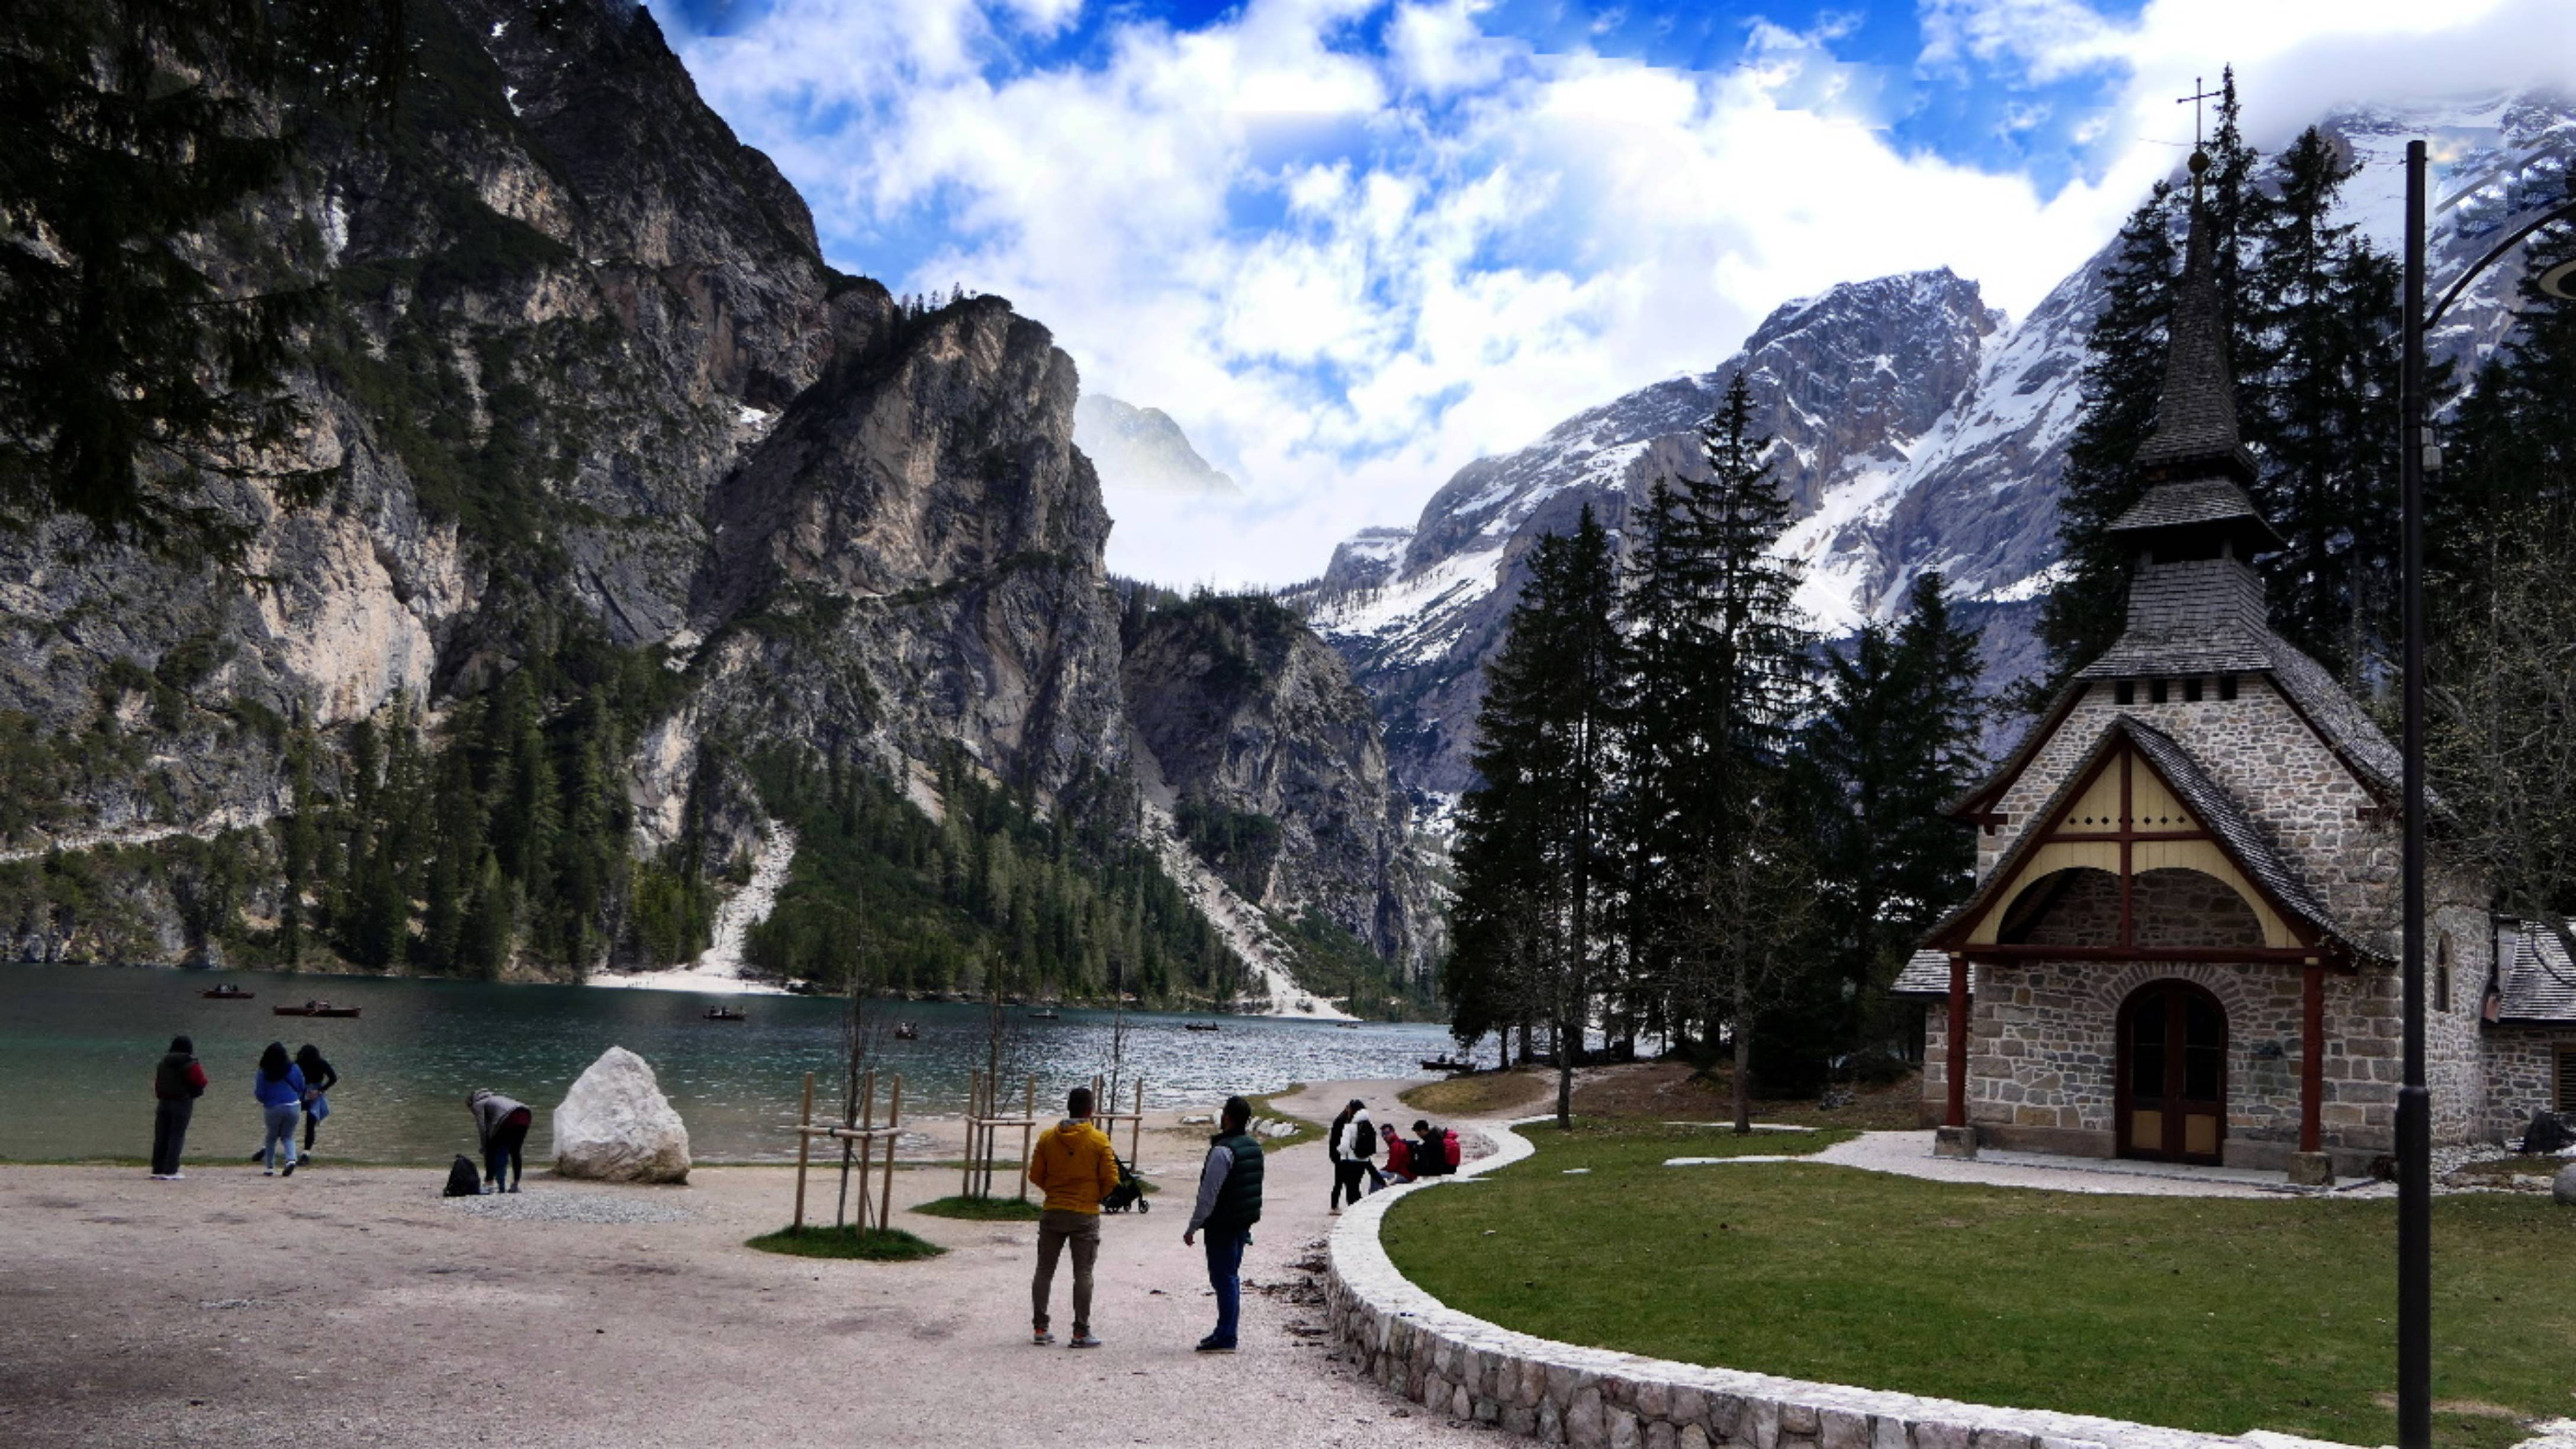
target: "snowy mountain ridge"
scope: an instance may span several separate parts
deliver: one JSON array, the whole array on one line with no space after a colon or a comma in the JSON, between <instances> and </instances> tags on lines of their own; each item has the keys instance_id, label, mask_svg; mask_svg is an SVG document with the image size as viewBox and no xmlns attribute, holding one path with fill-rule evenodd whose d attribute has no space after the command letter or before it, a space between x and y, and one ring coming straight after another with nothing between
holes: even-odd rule
<instances>
[{"instance_id":1,"label":"snowy mountain ridge","mask_svg":"<svg viewBox=\"0 0 2576 1449\"><path fill-rule=\"evenodd\" d=\"M1519 560L1539 535L1569 527L1586 503L1616 534L1657 476L1704 477L1693 430L1740 368L1753 389L1756 429L1775 435L1774 469L1798 517L1780 548L1807 566L1798 604L1830 635L1890 614L1920 573L1942 571L1985 631L1984 657L1991 685L2026 676L2040 661L2029 631L2057 558L2057 503L2066 450L2077 415L2084 339L2104 303L2112 240L2016 321L1984 305L1975 283L1940 270L1841 284L1774 309L1735 355L1708 372L1677 374L1571 416L1519 451L1469 462L1433 495L1411 527L1371 527L1340 546L1319 578L1281 591L1351 663L1355 678L1378 702L1399 777L1427 811L1474 783L1467 757L1482 674L1524 573ZM2524 93L2413 107L2350 108L2320 124L2361 168L2343 190L2340 213L2385 250L2397 250L2404 141L2430 136L2441 172L2436 195L2460 197L2434 220L2433 296L2542 199L2562 195L2576 146L2576 107L2565 97ZM2504 337L2521 271L2517 258L2482 275L2431 339L2440 355L2475 359Z\"/></svg>"}]
</instances>

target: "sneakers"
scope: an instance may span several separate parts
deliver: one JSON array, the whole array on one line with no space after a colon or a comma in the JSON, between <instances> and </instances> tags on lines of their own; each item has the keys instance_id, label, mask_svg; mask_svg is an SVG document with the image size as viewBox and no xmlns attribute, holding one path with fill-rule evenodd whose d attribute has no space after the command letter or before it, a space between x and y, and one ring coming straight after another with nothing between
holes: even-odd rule
<instances>
[{"instance_id":1,"label":"sneakers","mask_svg":"<svg viewBox=\"0 0 2576 1449\"><path fill-rule=\"evenodd\" d=\"M177 1181L184 1180L184 1173L175 1171L164 1176L162 1180L171 1181Z\"/></svg>"},{"instance_id":2,"label":"sneakers","mask_svg":"<svg viewBox=\"0 0 2576 1449\"><path fill-rule=\"evenodd\" d=\"M1194 1350L1203 1353L1231 1353L1236 1351L1236 1344L1230 1340L1219 1340L1213 1334L1199 1341Z\"/></svg>"},{"instance_id":3,"label":"sneakers","mask_svg":"<svg viewBox=\"0 0 2576 1449\"><path fill-rule=\"evenodd\" d=\"M1051 1346L1056 1342L1055 1337L1050 1331L1038 1330L1033 1332L1032 1341L1033 1346Z\"/></svg>"},{"instance_id":4,"label":"sneakers","mask_svg":"<svg viewBox=\"0 0 2576 1449\"><path fill-rule=\"evenodd\" d=\"M289 1161L282 1170L281 1176L291 1177L299 1164L294 1161Z\"/></svg>"},{"instance_id":5,"label":"sneakers","mask_svg":"<svg viewBox=\"0 0 2576 1449\"><path fill-rule=\"evenodd\" d=\"M1085 1349L1102 1347L1102 1340L1086 1332L1079 1332L1069 1340L1068 1347L1075 1349Z\"/></svg>"},{"instance_id":6,"label":"sneakers","mask_svg":"<svg viewBox=\"0 0 2576 1449\"><path fill-rule=\"evenodd\" d=\"M263 1169L263 1176L275 1176L277 1172L273 1169Z\"/></svg>"}]
</instances>

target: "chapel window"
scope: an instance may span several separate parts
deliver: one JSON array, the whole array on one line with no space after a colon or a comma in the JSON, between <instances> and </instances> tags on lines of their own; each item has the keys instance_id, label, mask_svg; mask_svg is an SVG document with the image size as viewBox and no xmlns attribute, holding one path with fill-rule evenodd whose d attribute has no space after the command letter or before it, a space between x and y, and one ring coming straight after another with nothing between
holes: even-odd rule
<instances>
[{"instance_id":1,"label":"chapel window","mask_svg":"<svg viewBox=\"0 0 2576 1449\"><path fill-rule=\"evenodd\" d=\"M2122 680L2115 685L2116 702L2123 707L2135 703L2135 685L2133 681Z\"/></svg>"},{"instance_id":2,"label":"chapel window","mask_svg":"<svg viewBox=\"0 0 2576 1449\"><path fill-rule=\"evenodd\" d=\"M2201 702L2203 695L2203 681L2196 677L2183 681L2184 701L2191 704Z\"/></svg>"},{"instance_id":3,"label":"chapel window","mask_svg":"<svg viewBox=\"0 0 2576 1449\"><path fill-rule=\"evenodd\" d=\"M2452 959L2451 938L2447 932L2438 939L2436 951L2435 996L2436 1009L2445 1013L2452 1011Z\"/></svg>"},{"instance_id":4,"label":"chapel window","mask_svg":"<svg viewBox=\"0 0 2576 1449\"><path fill-rule=\"evenodd\" d=\"M2219 699L2224 702L2234 701L2238 694L2238 682L2236 676L2228 675L2221 678L2219 682Z\"/></svg>"},{"instance_id":5,"label":"chapel window","mask_svg":"<svg viewBox=\"0 0 2576 1449\"><path fill-rule=\"evenodd\" d=\"M2149 690L2149 698L2151 703L2162 704L2167 702L2168 694L2167 681L2160 679L2150 681Z\"/></svg>"},{"instance_id":6,"label":"chapel window","mask_svg":"<svg viewBox=\"0 0 2576 1449\"><path fill-rule=\"evenodd\" d=\"M2556 1058L2556 1097L2555 1110L2562 1113L2576 1111L2576 1047L2561 1047Z\"/></svg>"}]
</instances>

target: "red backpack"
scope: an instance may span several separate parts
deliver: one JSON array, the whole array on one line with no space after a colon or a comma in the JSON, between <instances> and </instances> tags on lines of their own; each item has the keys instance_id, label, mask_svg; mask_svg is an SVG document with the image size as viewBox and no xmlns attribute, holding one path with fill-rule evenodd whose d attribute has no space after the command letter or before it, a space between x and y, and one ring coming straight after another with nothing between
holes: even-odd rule
<instances>
[{"instance_id":1,"label":"red backpack","mask_svg":"<svg viewBox=\"0 0 2576 1449\"><path fill-rule=\"evenodd\" d=\"M1460 1165L1462 1156L1461 1144L1454 1130L1443 1129L1442 1151L1447 1167L1453 1171Z\"/></svg>"}]
</instances>

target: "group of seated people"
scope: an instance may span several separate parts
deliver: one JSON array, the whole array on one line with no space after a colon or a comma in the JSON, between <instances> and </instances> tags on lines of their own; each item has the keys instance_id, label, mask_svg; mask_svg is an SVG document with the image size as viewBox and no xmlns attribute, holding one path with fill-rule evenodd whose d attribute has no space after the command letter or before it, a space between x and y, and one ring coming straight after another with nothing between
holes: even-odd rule
<instances>
[{"instance_id":1,"label":"group of seated people","mask_svg":"<svg viewBox=\"0 0 2576 1449\"><path fill-rule=\"evenodd\" d=\"M1426 1177L1454 1173L1460 1161L1460 1146L1455 1130L1436 1129L1422 1119L1413 1124L1414 1137L1400 1136L1392 1123L1382 1127L1387 1153L1385 1175L1392 1182L1407 1182Z\"/></svg>"}]
</instances>

